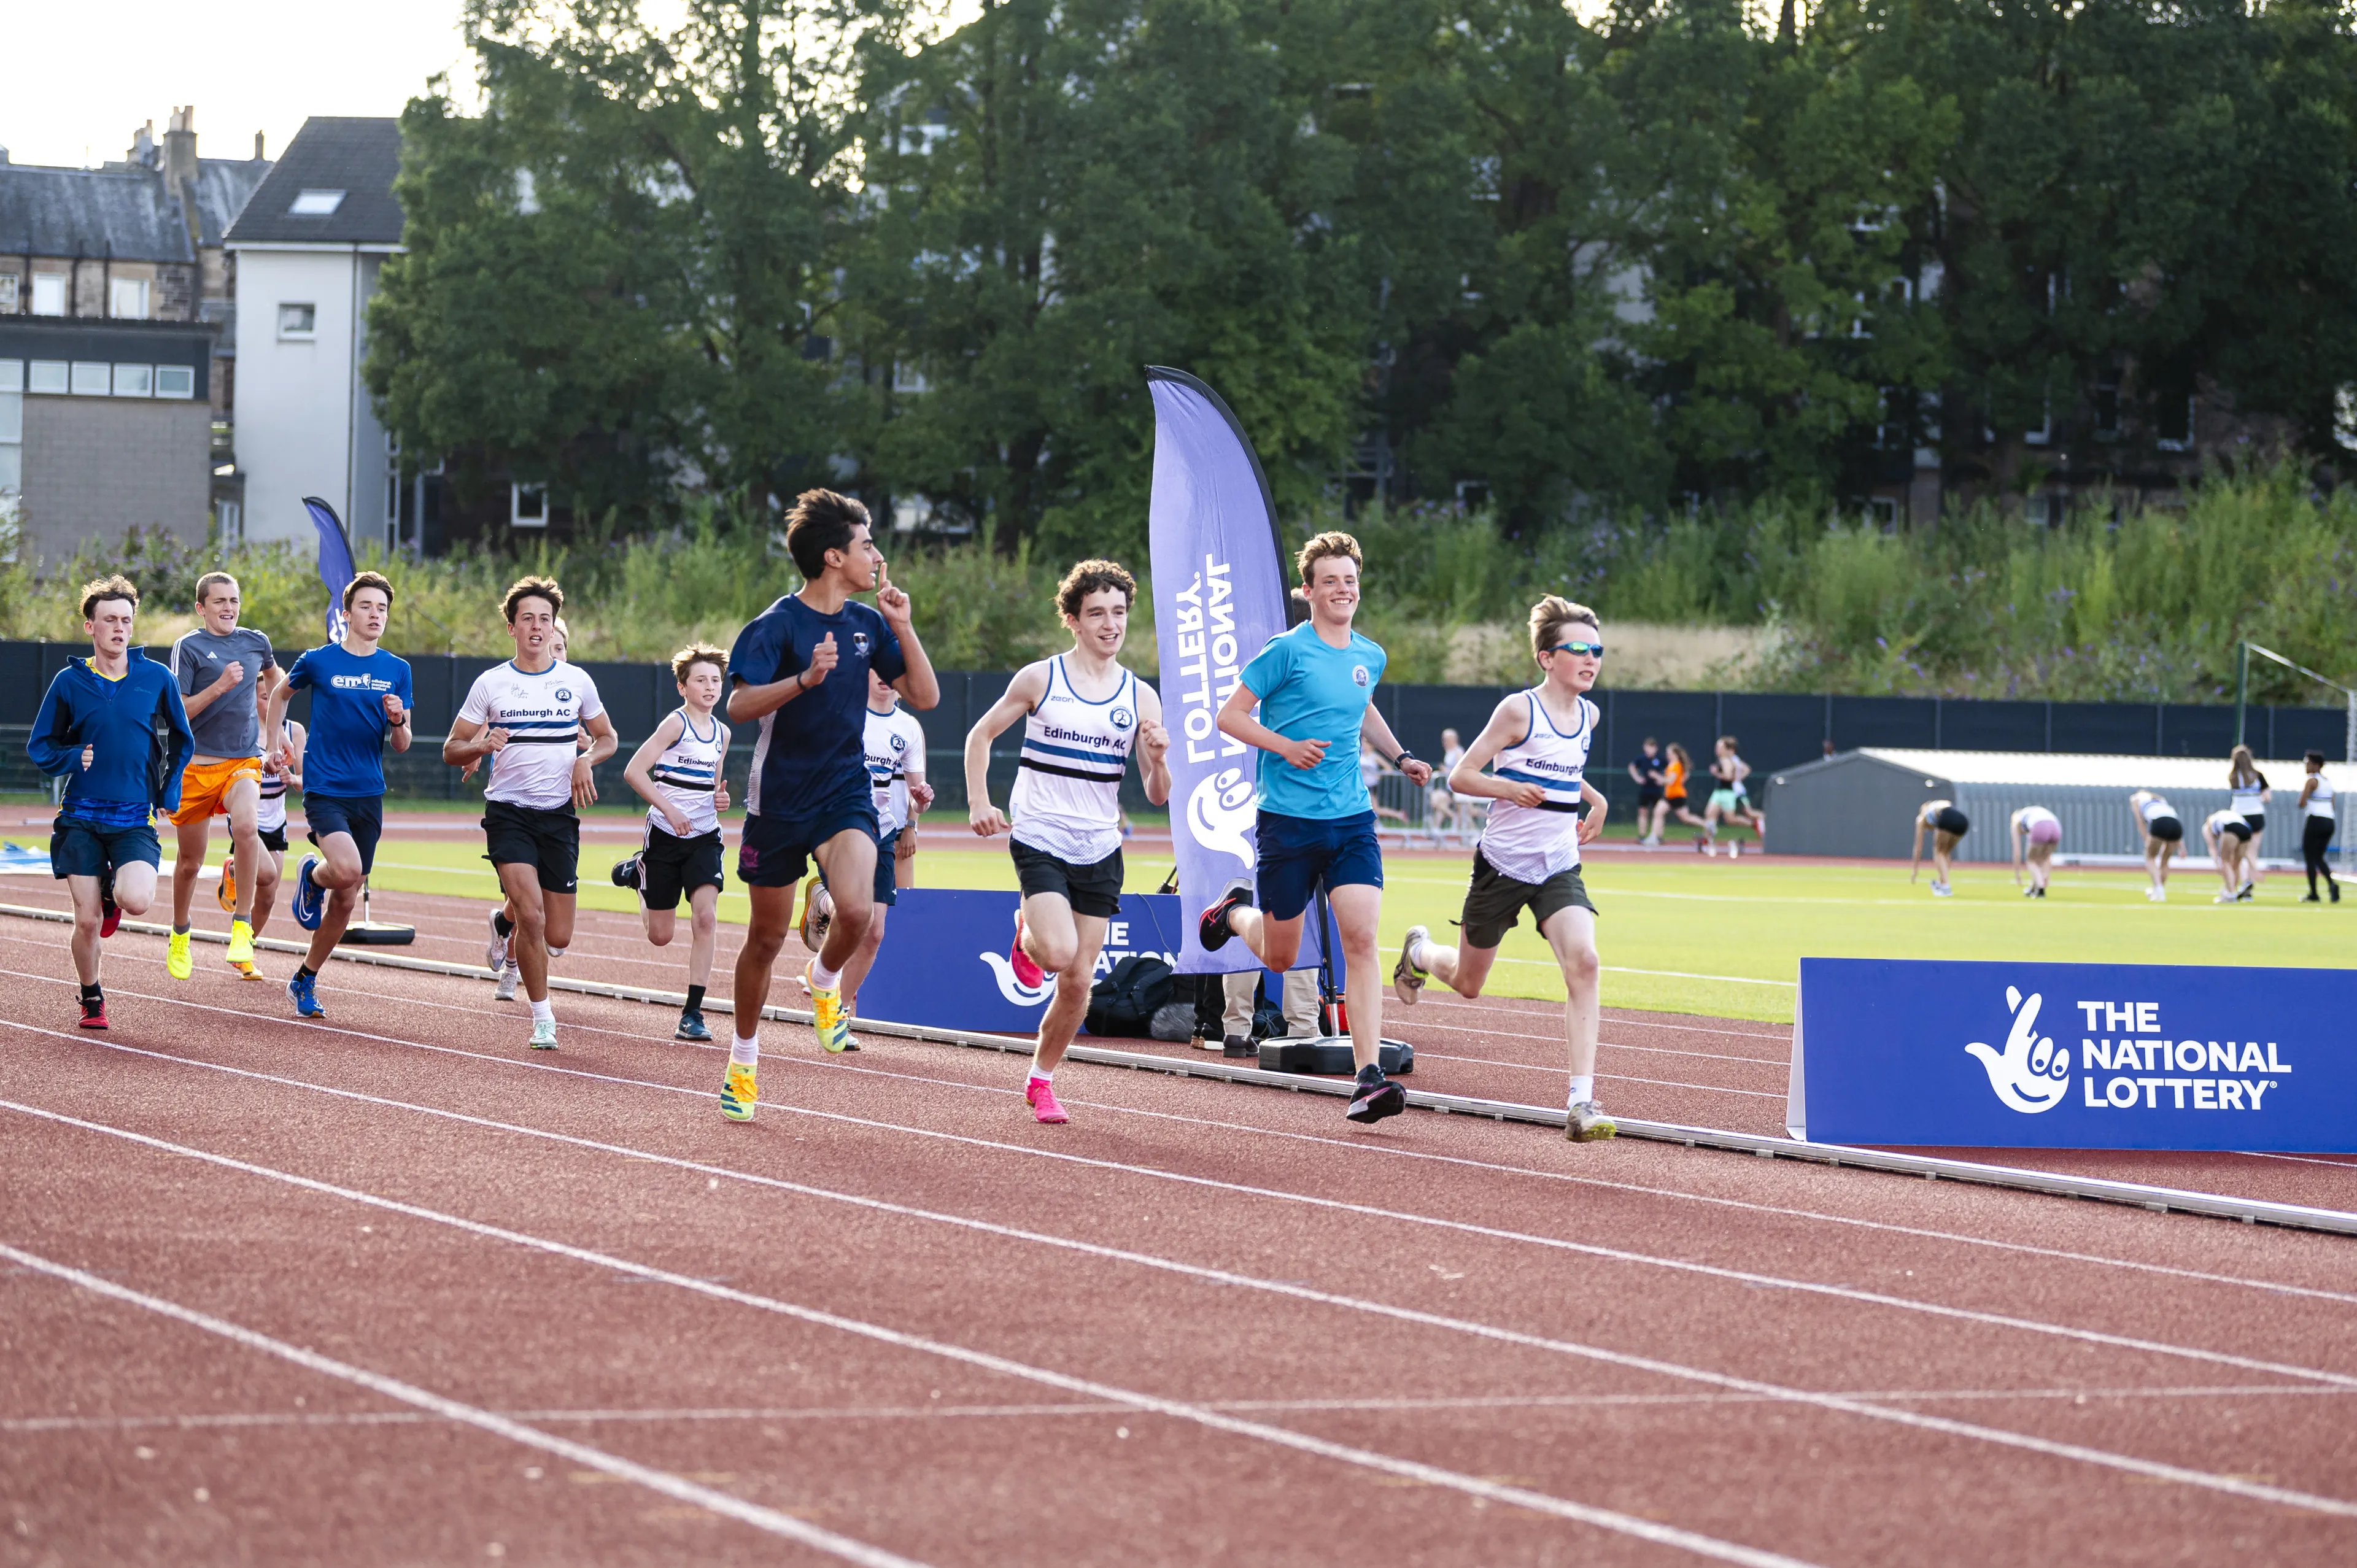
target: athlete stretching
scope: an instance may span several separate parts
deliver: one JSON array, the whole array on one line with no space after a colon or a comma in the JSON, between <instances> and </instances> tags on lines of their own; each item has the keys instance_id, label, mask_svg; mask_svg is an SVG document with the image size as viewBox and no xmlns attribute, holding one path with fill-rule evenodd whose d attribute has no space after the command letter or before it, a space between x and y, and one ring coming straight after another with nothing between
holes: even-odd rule
<instances>
[{"instance_id":1,"label":"athlete stretching","mask_svg":"<svg viewBox=\"0 0 2357 1568\"><path fill-rule=\"evenodd\" d=\"M1012 832L1012 855L1022 894L1013 952L1017 979L1035 986L1053 973L1056 988L1040 1025L1025 1094L1038 1122L1060 1124L1069 1119L1053 1094L1051 1079L1086 1014L1109 918L1117 912L1124 873L1119 792L1130 754L1135 750L1146 799L1158 806L1168 800L1171 780L1164 759L1169 744L1157 693L1118 664L1136 585L1129 573L1114 561L1096 559L1077 563L1058 585L1056 603L1074 645L1062 655L1025 666L967 736L964 757L971 825L979 836ZM1010 801L1013 823L991 803L987 778L990 742L1020 717L1026 726L1019 768Z\"/></svg>"},{"instance_id":2,"label":"athlete stretching","mask_svg":"<svg viewBox=\"0 0 2357 1568\"><path fill-rule=\"evenodd\" d=\"M199 577L195 596L201 624L175 642L170 661L198 747L182 779L180 807L170 816L177 831L172 930L167 944L167 972L177 981L192 976L190 915L195 888L208 855L211 817L227 816L231 842L231 920L226 961L243 978L261 979L253 962L254 904L263 852L256 824L262 778L260 704L281 679L267 636L238 624L242 594L236 578L215 571Z\"/></svg>"},{"instance_id":3,"label":"athlete stretching","mask_svg":"<svg viewBox=\"0 0 2357 1568\"><path fill-rule=\"evenodd\" d=\"M1205 950L1218 950L1234 935L1272 972L1287 972L1298 952L1304 916L1317 885L1325 883L1344 952L1348 1012L1358 1078L1345 1115L1355 1122L1374 1122L1405 1109L1405 1090L1384 1076L1380 1058L1383 988L1376 944L1383 873L1372 800L1357 765L1362 736L1419 788L1429 782L1432 768L1401 746L1370 700L1387 661L1383 649L1351 628L1360 597L1361 548L1350 535L1336 532L1311 538L1296 559L1310 618L1272 639L1247 666L1217 717L1221 731L1258 748L1258 908L1253 907L1253 883L1238 880L1200 917L1199 935Z\"/></svg>"},{"instance_id":4,"label":"athlete stretching","mask_svg":"<svg viewBox=\"0 0 2357 1568\"><path fill-rule=\"evenodd\" d=\"M262 737L264 753L285 759L282 725L296 692L310 688L313 696L305 764L307 834L320 853L304 857L294 880L291 907L297 924L313 933L307 958L289 979L287 991L300 1016L325 1017L316 993L316 979L349 924L382 829L383 747L404 753L411 744L412 674L406 661L377 647L391 614L392 585L378 572L357 574L341 593L346 628L340 640L305 651L272 695Z\"/></svg>"},{"instance_id":5,"label":"athlete stretching","mask_svg":"<svg viewBox=\"0 0 2357 1568\"><path fill-rule=\"evenodd\" d=\"M1583 778L1600 712L1585 694L1595 683L1604 650L1596 616L1587 607L1551 595L1534 607L1528 618L1532 647L1544 678L1535 688L1505 698L1450 777L1451 789L1496 800L1477 850L1462 914L1463 943L1456 948L1433 942L1423 925L1409 929L1393 981L1401 1000L1413 1005L1428 976L1469 998L1479 996L1501 943L1525 907L1557 959L1566 987L1566 1016L1570 1071L1566 1135L1574 1142L1612 1138L1618 1127L1595 1101L1594 1083L1599 1018L1595 913L1580 873L1580 846L1601 834L1607 799ZM1480 770L1494 758L1493 773Z\"/></svg>"},{"instance_id":6,"label":"athlete stretching","mask_svg":"<svg viewBox=\"0 0 2357 1568\"><path fill-rule=\"evenodd\" d=\"M875 670L920 712L939 703L939 684L911 626L909 596L891 584L863 504L823 489L800 495L788 519L787 546L806 582L797 593L780 598L741 631L730 654L727 716L734 725L758 725L737 867L752 909L732 983L736 1029L720 1101L724 1116L751 1120L757 1101L758 1028L775 960L791 925L795 886L813 857L834 888L834 914L825 941L806 970L819 1044L832 1054L846 1047L849 1032L841 1004L840 972L867 930L879 827L863 749L869 670ZM878 603L872 608L851 598L873 587Z\"/></svg>"},{"instance_id":7,"label":"athlete stretching","mask_svg":"<svg viewBox=\"0 0 2357 1568\"><path fill-rule=\"evenodd\" d=\"M109 1026L100 979L101 939L113 935L122 913L144 914L152 901L161 853L151 813L178 809L183 772L195 746L174 676L130 642L138 598L136 587L118 575L84 585L81 603L92 653L70 662L51 681L27 741L27 756L42 774L68 777L65 799L53 825L49 854L54 877L66 881L73 909L72 959L80 984L81 1026L97 1030ZM169 751L156 728L159 720L169 732Z\"/></svg>"},{"instance_id":8,"label":"athlete stretching","mask_svg":"<svg viewBox=\"0 0 2357 1568\"><path fill-rule=\"evenodd\" d=\"M723 771L731 732L715 712L724 692L726 655L718 649L695 643L674 653L671 666L682 705L661 722L626 766L625 780L649 805L640 850L618 863L610 874L613 883L638 895L645 933L653 946L668 946L674 935L678 903L683 892L690 907L690 950L685 1003L673 1038L700 1044L712 1038L702 1011L716 944L716 902L723 885L724 846L718 814L730 805Z\"/></svg>"}]
</instances>

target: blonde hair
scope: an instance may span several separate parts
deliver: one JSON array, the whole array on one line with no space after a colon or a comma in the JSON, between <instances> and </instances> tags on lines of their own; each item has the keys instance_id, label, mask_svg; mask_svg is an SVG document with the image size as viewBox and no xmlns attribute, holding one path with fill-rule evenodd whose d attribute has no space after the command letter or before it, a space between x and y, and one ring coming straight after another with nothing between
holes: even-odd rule
<instances>
[{"instance_id":1,"label":"blonde hair","mask_svg":"<svg viewBox=\"0 0 2357 1568\"><path fill-rule=\"evenodd\" d=\"M1310 584L1316 563L1321 559L1347 557L1357 568L1363 569L1363 555L1358 542L1350 534L1338 531L1328 531L1310 538L1297 553L1296 564L1301 584L1305 588Z\"/></svg>"},{"instance_id":2,"label":"blonde hair","mask_svg":"<svg viewBox=\"0 0 2357 1568\"><path fill-rule=\"evenodd\" d=\"M1533 606L1529 617L1529 632L1534 659L1555 645L1559 627L1572 623L1584 623L1600 634L1600 627L1595 610L1555 595L1548 595Z\"/></svg>"}]
</instances>

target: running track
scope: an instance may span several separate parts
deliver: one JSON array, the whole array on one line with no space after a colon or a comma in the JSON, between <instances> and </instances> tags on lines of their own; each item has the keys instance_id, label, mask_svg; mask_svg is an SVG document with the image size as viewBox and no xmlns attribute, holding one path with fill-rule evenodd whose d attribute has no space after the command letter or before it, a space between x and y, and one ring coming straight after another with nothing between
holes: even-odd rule
<instances>
[{"instance_id":1,"label":"running track","mask_svg":"<svg viewBox=\"0 0 2357 1568\"><path fill-rule=\"evenodd\" d=\"M1536 1128L1415 1114L1357 1133L1327 1100L1075 1065L1059 1076L1074 1123L1046 1130L1024 1114L1015 1058L873 1036L859 1057L825 1060L802 1028L769 1024L760 1119L737 1127L716 1114L720 1052L669 1043L666 1010L559 993L564 1050L537 1056L482 982L337 964L322 979L328 1022L294 1021L276 988L237 983L203 945L194 983L164 978L160 940L125 934L110 944L111 1034L75 1031L62 927L0 921L0 1562L46 1562L1800 1563L2346 1563L2357 1557L2357 1256L2343 1239L1634 1142L1575 1148ZM1781 1031L1754 1025L1610 1019L1607 1102L1624 1111L1768 1130L1781 1107ZM1448 1004L1403 1019L1432 1086L1536 1101L1560 1091L1546 1008ZM559 972L676 986L676 958L650 955L627 921L596 916ZM420 921L419 956L465 958L481 905L386 897L382 912ZM2250 1159L2232 1167L2238 1190L2341 1204L2340 1168Z\"/></svg>"}]
</instances>

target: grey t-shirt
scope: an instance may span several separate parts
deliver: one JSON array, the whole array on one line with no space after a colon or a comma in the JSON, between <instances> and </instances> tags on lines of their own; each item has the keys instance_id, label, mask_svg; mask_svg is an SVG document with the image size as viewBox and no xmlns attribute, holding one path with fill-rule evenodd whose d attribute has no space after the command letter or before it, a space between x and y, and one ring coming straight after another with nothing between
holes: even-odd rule
<instances>
[{"instance_id":1,"label":"grey t-shirt","mask_svg":"<svg viewBox=\"0 0 2357 1568\"><path fill-rule=\"evenodd\" d=\"M254 694L261 670L272 660L273 650L266 635L242 627L221 638L200 627L182 636L173 649L172 666L184 699L211 687L229 662L242 663L245 671L239 684L222 693L202 713L189 715L197 755L233 758L259 757L260 722Z\"/></svg>"}]
</instances>

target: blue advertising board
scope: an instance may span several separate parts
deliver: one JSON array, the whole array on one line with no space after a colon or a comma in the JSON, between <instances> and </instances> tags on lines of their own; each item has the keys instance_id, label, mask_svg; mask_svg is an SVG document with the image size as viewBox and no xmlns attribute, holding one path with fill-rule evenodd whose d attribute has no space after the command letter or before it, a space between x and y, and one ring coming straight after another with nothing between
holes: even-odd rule
<instances>
[{"instance_id":1,"label":"blue advertising board","mask_svg":"<svg viewBox=\"0 0 2357 1568\"><path fill-rule=\"evenodd\" d=\"M2357 1153L2357 970L1802 959L1787 1120L1792 1135L1820 1143L1983 1147Z\"/></svg>"}]
</instances>

